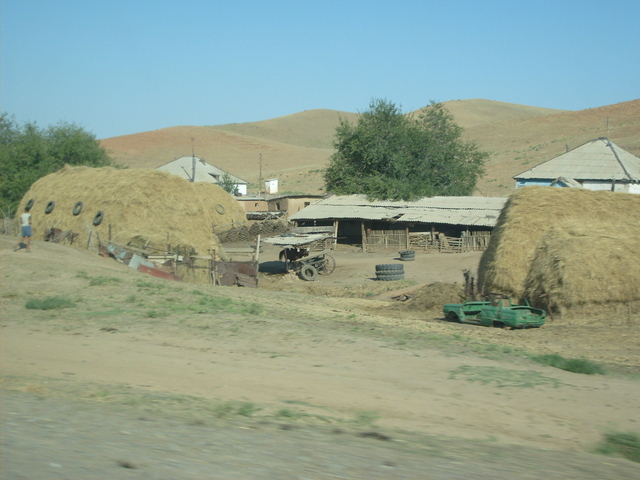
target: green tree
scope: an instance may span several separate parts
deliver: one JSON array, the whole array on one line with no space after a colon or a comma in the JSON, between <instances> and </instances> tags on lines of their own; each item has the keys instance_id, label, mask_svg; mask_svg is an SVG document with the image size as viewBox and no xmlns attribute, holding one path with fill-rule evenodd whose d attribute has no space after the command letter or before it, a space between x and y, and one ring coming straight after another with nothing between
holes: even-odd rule
<instances>
[{"instance_id":1,"label":"green tree","mask_svg":"<svg viewBox=\"0 0 640 480\"><path fill-rule=\"evenodd\" d=\"M386 100L373 99L368 110L360 114L356 125L341 119L334 138L335 151L324 176L327 191L342 195L365 194L371 199L392 200L410 200L437 195L452 196L473 194L477 180L483 172L483 166L489 155L479 150L476 143L462 140L463 129L454 122L453 117L441 103L432 102L417 117L403 114L398 106Z\"/></svg>"},{"instance_id":2,"label":"green tree","mask_svg":"<svg viewBox=\"0 0 640 480\"><path fill-rule=\"evenodd\" d=\"M239 192L238 186L235 183L229 174L225 172L221 177L217 184L227 192L232 195L236 196Z\"/></svg>"},{"instance_id":3,"label":"green tree","mask_svg":"<svg viewBox=\"0 0 640 480\"><path fill-rule=\"evenodd\" d=\"M63 123L42 130L34 123L27 123L20 126L6 112L0 115L0 208L6 214L14 213L19 202L34 182L40 178L58 170L66 164L75 166L82 165L97 167L116 165L92 134L73 124Z\"/></svg>"}]
</instances>

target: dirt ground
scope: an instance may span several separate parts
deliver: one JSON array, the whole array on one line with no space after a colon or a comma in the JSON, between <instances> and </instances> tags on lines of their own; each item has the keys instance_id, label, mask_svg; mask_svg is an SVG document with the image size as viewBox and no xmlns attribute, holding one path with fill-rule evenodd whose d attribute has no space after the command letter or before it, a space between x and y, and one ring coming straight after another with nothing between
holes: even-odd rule
<instances>
[{"instance_id":1,"label":"dirt ground","mask_svg":"<svg viewBox=\"0 0 640 480\"><path fill-rule=\"evenodd\" d=\"M605 432L640 430L640 329L636 323L593 319L569 323L556 318L540 329L511 331L443 322L437 308L425 311L410 304L424 284L462 282L462 269L475 270L480 254L418 255L414 262L404 262L406 281L375 282L375 264L397 262L392 253L364 254L354 250L336 252L336 272L311 283L278 272L277 252L266 248L261 257L260 289L197 285L154 279L99 256L60 245L34 242L32 253L11 251L12 238L2 237L2 458L0 476L6 479L45 478L90 479L117 478L322 479L326 478L463 479L484 478L627 479L640 478L640 464L592 453ZM607 375L580 375L532 363L525 354L541 352L588 358L605 366ZM27 302L56 296L71 302L67 309L26 309ZM388 299L404 292L410 299L404 303Z\"/></svg>"}]
</instances>

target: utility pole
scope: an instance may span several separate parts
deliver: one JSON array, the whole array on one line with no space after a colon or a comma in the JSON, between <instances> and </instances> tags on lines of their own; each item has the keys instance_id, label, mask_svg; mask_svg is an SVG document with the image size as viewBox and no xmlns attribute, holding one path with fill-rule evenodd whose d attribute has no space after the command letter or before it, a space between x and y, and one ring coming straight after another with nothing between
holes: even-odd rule
<instances>
[{"instance_id":1,"label":"utility pole","mask_svg":"<svg viewBox=\"0 0 640 480\"><path fill-rule=\"evenodd\" d=\"M195 175L196 163L195 158L194 143L194 139L192 136L191 140L192 146L192 172L191 181L194 182L195 180Z\"/></svg>"},{"instance_id":2,"label":"utility pole","mask_svg":"<svg viewBox=\"0 0 640 480\"><path fill-rule=\"evenodd\" d=\"M262 177L262 155L260 152L259 157L259 190L258 195L260 198L261 194L262 186L263 182Z\"/></svg>"}]
</instances>

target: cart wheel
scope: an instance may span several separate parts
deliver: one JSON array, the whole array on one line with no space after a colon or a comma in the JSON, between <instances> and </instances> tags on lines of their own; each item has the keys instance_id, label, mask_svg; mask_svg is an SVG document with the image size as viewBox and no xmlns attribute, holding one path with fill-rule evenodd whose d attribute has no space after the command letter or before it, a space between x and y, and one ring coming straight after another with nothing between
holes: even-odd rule
<instances>
[{"instance_id":1,"label":"cart wheel","mask_svg":"<svg viewBox=\"0 0 640 480\"><path fill-rule=\"evenodd\" d=\"M318 270L313 265L309 264L304 264L300 269L300 270L299 274L302 279L308 281L313 281L317 278L318 274Z\"/></svg>"},{"instance_id":2,"label":"cart wheel","mask_svg":"<svg viewBox=\"0 0 640 480\"><path fill-rule=\"evenodd\" d=\"M325 257L323 262L317 272L322 275L329 275L333 273L335 269L336 265L334 257L328 254Z\"/></svg>"}]
</instances>

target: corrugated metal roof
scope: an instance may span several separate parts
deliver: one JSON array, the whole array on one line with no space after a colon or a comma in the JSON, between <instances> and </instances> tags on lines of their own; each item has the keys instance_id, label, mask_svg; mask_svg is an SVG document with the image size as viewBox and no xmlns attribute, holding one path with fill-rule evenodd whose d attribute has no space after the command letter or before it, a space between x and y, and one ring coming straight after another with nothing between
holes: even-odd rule
<instances>
[{"instance_id":1,"label":"corrugated metal roof","mask_svg":"<svg viewBox=\"0 0 640 480\"><path fill-rule=\"evenodd\" d=\"M226 172L235 184L247 184L248 182L214 166L197 157L185 156L174 160L156 168L158 171L165 171L185 178L190 179L193 173L194 159L195 158L195 181L199 182L218 183L216 177L221 178Z\"/></svg>"},{"instance_id":2,"label":"corrugated metal roof","mask_svg":"<svg viewBox=\"0 0 640 480\"><path fill-rule=\"evenodd\" d=\"M415 223L438 223L475 226L494 226L500 213L506 201L506 197L437 197L425 198L412 202L375 201L369 202L364 195L352 195L350 196L333 196L315 203L292 215L290 220L321 220L344 219L381 220Z\"/></svg>"},{"instance_id":3,"label":"corrugated metal roof","mask_svg":"<svg viewBox=\"0 0 640 480\"><path fill-rule=\"evenodd\" d=\"M262 241L271 244L281 246L299 246L322 240L323 240L332 236L329 234L283 234L278 236L263 238Z\"/></svg>"},{"instance_id":4,"label":"corrugated metal roof","mask_svg":"<svg viewBox=\"0 0 640 480\"><path fill-rule=\"evenodd\" d=\"M600 138L587 143L513 177L517 180L534 179L549 179L553 180L562 177L579 180L612 180L636 182L640 181L640 158L622 149L605 138Z\"/></svg>"}]
</instances>

